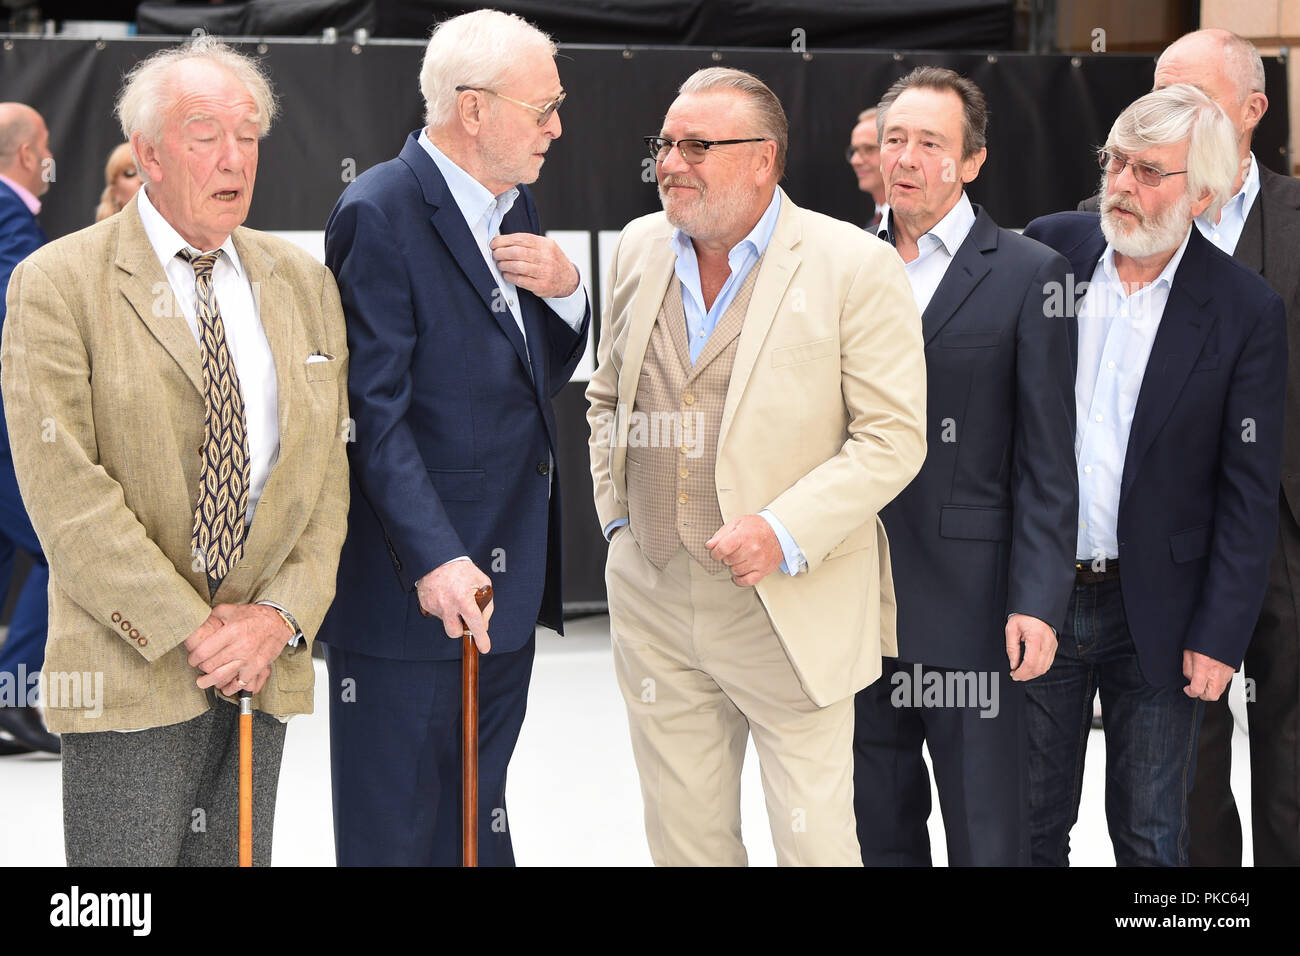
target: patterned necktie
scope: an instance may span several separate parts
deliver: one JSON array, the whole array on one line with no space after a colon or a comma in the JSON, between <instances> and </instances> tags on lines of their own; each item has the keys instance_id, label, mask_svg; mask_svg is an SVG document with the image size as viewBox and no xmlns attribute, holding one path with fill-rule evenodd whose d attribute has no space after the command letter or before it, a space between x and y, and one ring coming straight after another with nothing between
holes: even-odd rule
<instances>
[{"instance_id":1,"label":"patterned necktie","mask_svg":"<svg viewBox=\"0 0 1300 956\"><path fill-rule=\"evenodd\" d=\"M202 557L208 576L210 594L214 594L223 578L242 556L249 485L249 455L245 411L237 373L231 360L223 324L213 290L212 269L222 250L198 256L184 249L176 255L191 264L195 273L205 405L204 434L199 492L191 540L193 553Z\"/></svg>"}]
</instances>

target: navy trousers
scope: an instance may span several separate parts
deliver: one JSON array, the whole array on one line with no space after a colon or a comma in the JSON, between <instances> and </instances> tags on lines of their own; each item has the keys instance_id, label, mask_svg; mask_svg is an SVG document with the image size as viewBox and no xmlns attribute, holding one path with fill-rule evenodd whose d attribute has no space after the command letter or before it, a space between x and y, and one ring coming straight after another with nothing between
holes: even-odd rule
<instances>
[{"instance_id":1,"label":"navy trousers","mask_svg":"<svg viewBox=\"0 0 1300 956\"><path fill-rule=\"evenodd\" d=\"M927 821L931 811L931 783L922 754L922 744L928 745L940 801L950 866L1026 866L1029 860L1027 739L1024 721L1024 684L1012 680L1006 671L964 671L885 659L881 678L855 696L854 802L860 848L864 866L930 866L932 862Z\"/></svg>"},{"instance_id":2,"label":"navy trousers","mask_svg":"<svg viewBox=\"0 0 1300 956\"><path fill-rule=\"evenodd\" d=\"M47 588L48 584L48 565L19 493L12 461L6 448L0 455L0 608L6 603L17 549L25 551L33 558L33 565L24 583L13 612L7 638L0 648L0 672L12 673L17 681L19 665L25 665L28 675L37 672L43 663L48 620Z\"/></svg>"},{"instance_id":3,"label":"navy trousers","mask_svg":"<svg viewBox=\"0 0 1300 956\"><path fill-rule=\"evenodd\" d=\"M461 661L409 661L378 658L325 645L325 654L329 675L332 790L337 863L341 866L459 866L461 861ZM517 651L504 654L490 653L479 660L479 866L514 866L514 857L505 799L507 770L524 718L535 647L535 636Z\"/></svg>"}]
</instances>

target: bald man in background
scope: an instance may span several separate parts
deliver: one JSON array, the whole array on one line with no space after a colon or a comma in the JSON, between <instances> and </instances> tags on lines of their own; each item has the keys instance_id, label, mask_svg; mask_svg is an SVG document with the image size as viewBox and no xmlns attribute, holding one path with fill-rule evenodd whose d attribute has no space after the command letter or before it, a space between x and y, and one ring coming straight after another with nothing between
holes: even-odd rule
<instances>
[{"instance_id":1,"label":"bald man in background","mask_svg":"<svg viewBox=\"0 0 1300 956\"><path fill-rule=\"evenodd\" d=\"M14 689L14 695L0 694L0 756L38 751L59 753L59 738L47 731L29 693L43 660L48 615L47 602L48 567L18 491L3 410L0 404L0 608L6 603L16 552L19 548L30 555L33 563L16 604L5 642L0 647L0 683ZM39 197L46 193L54 177L54 163L49 148L49 133L41 114L23 103L0 103L0 328L5 318L4 292L16 265L48 240L36 217L42 207Z\"/></svg>"}]
</instances>

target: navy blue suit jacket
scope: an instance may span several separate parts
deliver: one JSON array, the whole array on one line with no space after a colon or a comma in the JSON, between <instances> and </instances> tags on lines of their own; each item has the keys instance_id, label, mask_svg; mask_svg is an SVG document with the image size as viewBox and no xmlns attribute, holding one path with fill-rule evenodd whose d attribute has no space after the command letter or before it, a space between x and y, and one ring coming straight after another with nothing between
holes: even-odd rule
<instances>
[{"instance_id":1,"label":"navy blue suit jacket","mask_svg":"<svg viewBox=\"0 0 1300 956\"><path fill-rule=\"evenodd\" d=\"M39 223L16 192L0 181L0 326L3 325L7 309L5 296L11 275L17 264L38 248L46 243L47 237ZM2 404L0 404L0 450L5 456L9 455L8 431Z\"/></svg>"},{"instance_id":2,"label":"navy blue suit jacket","mask_svg":"<svg viewBox=\"0 0 1300 956\"><path fill-rule=\"evenodd\" d=\"M1074 453L1075 413L1071 337L1076 324L1061 311L1045 310L1045 292L1062 288L1069 265L1063 257L1041 244L1001 228L977 205L976 219L922 315L927 371L927 457L919 474L881 514L889 537L898 619L898 655L901 660L954 668L1006 671L1005 622L1011 611L1033 615L1061 630L1073 582L1078 492Z\"/></svg>"},{"instance_id":3,"label":"navy blue suit jacket","mask_svg":"<svg viewBox=\"0 0 1300 956\"><path fill-rule=\"evenodd\" d=\"M1156 687L1182 684L1182 650L1193 650L1235 667L1240 665L1260 611L1277 532L1287 358L1284 303L1260 276L1217 249L1193 228L1171 288L1138 395L1123 466L1118 514L1120 580L1127 620L1145 678ZM1024 233L1058 250L1070 261L1076 284L1089 281L1106 245L1096 213L1067 212L1032 221Z\"/></svg>"},{"instance_id":4,"label":"navy blue suit jacket","mask_svg":"<svg viewBox=\"0 0 1300 956\"><path fill-rule=\"evenodd\" d=\"M518 290L528 348L436 164L419 144L413 132L397 158L368 169L343 193L326 226L326 262L337 278L346 318L350 357L349 394L356 438L349 446L353 481L348 533L341 555L336 599L320 631L321 641L370 655L403 660L449 659L460 655L459 642L447 640L441 621L422 618L414 588L416 580L452 558L467 554L493 581L495 608L489 627L495 653L517 650L531 637L538 622L562 631L560 481L551 462L558 459L552 397L566 384L584 349L591 314L576 332L531 292ZM521 186L519 197L501 225L501 234L541 231L530 191Z\"/></svg>"}]
</instances>

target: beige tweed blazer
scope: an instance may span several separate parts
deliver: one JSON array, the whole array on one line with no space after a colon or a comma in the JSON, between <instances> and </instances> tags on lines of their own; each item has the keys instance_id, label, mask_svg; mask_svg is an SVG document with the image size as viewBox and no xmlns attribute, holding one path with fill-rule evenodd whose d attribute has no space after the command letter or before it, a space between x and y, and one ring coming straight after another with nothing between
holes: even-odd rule
<instances>
[{"instance_id":1,"label":"beige tweed blazer","mask_svg":"<svg viewBox=\"0 0 1300 956\"><path fill-rule=\"evenodd\" d=\"M809 698L823 707L848 696L880 676L882 655L896 655L895 608L887 539L877 514L919 471L925 456L926 378L920 319L903 265L893 248L853 225L799 208L783 193L778 223L762 263L741 334L720 424L714 482L723 521L768 508L781 520L807 558L809 572L792 577L777 571L762 579L756 589ZM670 226L661 212L630 222L619 239L607 280L596 371L588 387L591 462L596 508L601 526L628 516L626 483L627 429L648 342L675 265Z\"/></svg>"},{"instance_id":2,"label":"beige tweed blazer","mask_svg":"<svg viewBox=\"0 0 1300 956\"><path fill-rule=\"evenodd\" d=\"M333 276L309 255L283 240L240 227L232 238L252 286L278 377L280 451L248 531L243 555L210 601L204 573L191 554L191 532L198 488L204 414L199 347L180 310L171 303L170 289L132 201L120 214L44 246L17 267L9 284L0 358L0 380L20 491L48 560L50 621L45 663L48 725L58 733L159 727L196 717L209 706L182 643L208 616L211 604L273 601L295 616L310 641L282 653L254 706L277 717L312 711L313 673L309 646L333 597L338 557L345 533L349 494L345 441L347 434L347 354L342 310ZM102 684L102 700L93 701L95 682ZM312 353L329 358L307 364Z\"/></svg>"}]
</instances>

